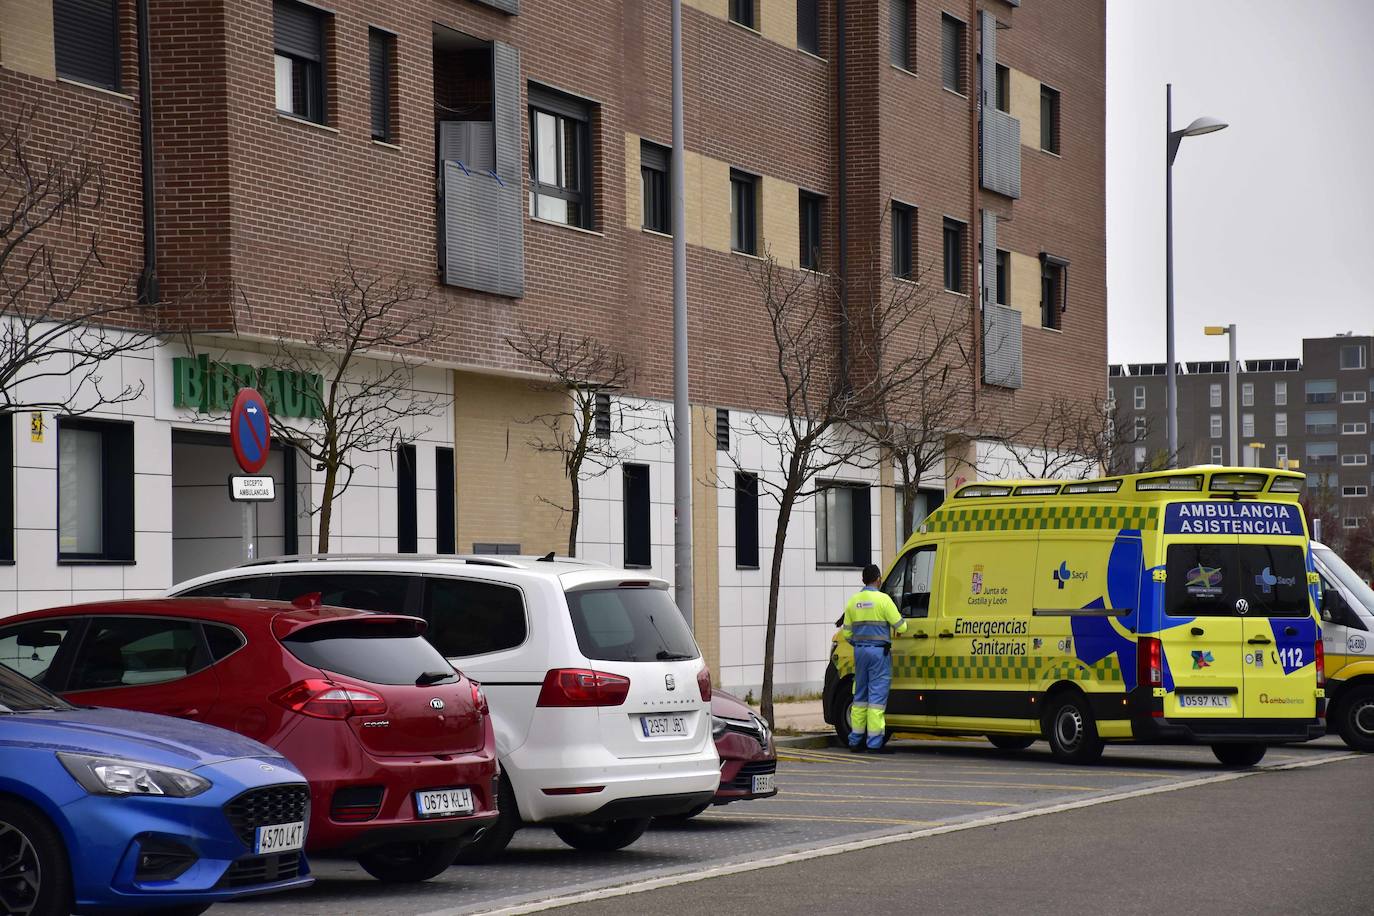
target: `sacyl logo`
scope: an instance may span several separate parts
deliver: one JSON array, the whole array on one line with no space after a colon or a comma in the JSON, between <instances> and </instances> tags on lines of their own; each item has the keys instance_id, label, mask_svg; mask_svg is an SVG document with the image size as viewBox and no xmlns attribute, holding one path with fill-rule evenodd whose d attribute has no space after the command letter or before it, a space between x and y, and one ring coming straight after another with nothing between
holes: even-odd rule
<instances>
[{"instance_id":1,"label":"sacyl logo","mask_svg":"<svg viewBox=\"0 0 1374 916\"><path fill-rule=\"evenodd\" d=\"M1069 581L1086 581L1087 577L1087 571L1070 571L1065 560L1053 572L1053 578L1057 583L1057 587L1062 590Z\"/></svg>"},{"instance_id":2,"label":"sacyl logo","mask_svg":"<svg viewBox=\"0 0 1374 916\"><path fill-rule=\"evenodd\" d=\"M1255 583L1265 595L1271 594L1275 586L1291 586L1297 583L1296 577L1287 577L1277 576L1271 572L1271 567L1266 566L1261 573L1255 576Z\"/></svg>"}]
</instances>

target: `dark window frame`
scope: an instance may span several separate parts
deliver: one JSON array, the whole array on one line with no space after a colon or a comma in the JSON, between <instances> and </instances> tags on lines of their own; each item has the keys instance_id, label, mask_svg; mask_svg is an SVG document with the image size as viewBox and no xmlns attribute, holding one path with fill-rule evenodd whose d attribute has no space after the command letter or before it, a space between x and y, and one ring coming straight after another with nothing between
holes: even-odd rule
<instances>
[{"instance_id":1,"label":"dark window frame","mask_svg":"<svg viewBox=\"0 0 1374 916\"><path fill-rule=\"evenodd\" d=\"M1042 252L1040 258L1042 267L1041 286L1041 328L1063 330L1063 316L1067 311L1068 269L1070 265L1068 260Z\"/></svg>"},{"instance_id":2,"label":"dark window frame","mask_svg":"<svg viewBox=\"0 0 1374 916\"><path fill-rule=\"evenodd\" d=\"M760 180L756 175L737 169L730 169L730 184L731 248L733 252L757 257L759 248L759 208Z\"/></svg>"},{"instance_id":3,"label":"dark window frame","mask_svg":"<svg viewBox=\"0 0 1374 916\"><path fill-rule=\"evenodd\" d=\"M123 82L120 33L121 5L120 0L104 0L98 7L90 0L53 0L52 17L55 71L59 78L116 92L121 91ZM93 50L98 36L100 36L100 51L108 51L108 60L93 61L69 45L80 44L87 51ZM97 28L91 13L108 15L110 29ZM70 27L74 33L70 37L64 33ZM68 54L76 54L81 59L72 59Z\"/></svg>"},{"instance_id":4,"label":"dark window frame","mask_svg":"<svg viewBox=\"0 0 1374 916\"><path fill-rule=\"evenodd\" d=\"M623 528L622 537L625 568L651 568L653 556L652 546L652 508L651 469L648 464L626 463L622 467L623 493Z\"/></svg>"},{"instance_id":5,"label":"dark window frame","mask_svg":"<svg viewBox=\"0 0 1374 916\"><path fill-rule=\"evenodd\" d=\"M913 280L917 235L918 212L916 207L894 201L891 206L891 243L892 249L891 272L896 279Z\"/></svg>"},{"instance_id":6,"label":"dark window frame","mask_svg":"<svg viewBox=\"0 0 1374 916\"><path fill-rule=\"evenodd\" d=\"M86 565L115 564L131 565L135 563L135 505L134 426L133 422L101 419L59 417L57 427L59 456L63 430L79 430L96 432L101 435L101 513L102 543L100 552L64 552L61 547L61 521L62 499L61 473L59 468L55 509L58 530L57 561L59 565Z\"/></svg>"},{"instance_id":7,"label":"dark window frame","mask_svg":"<svg viewBox=\"0 0 1374 916\"><path fill-rule=\"evenodd\" d=\"M758 12L756 0L730 0L727 15L730 22L757 31L758 29Z\"/></svg>"},{"instance_id":8,"label":"dark window frame","mask_svg":"<svg viewBox=\"0 0 1374 916\"><path fill-rule=\"evenodd\" d=\"M715 433L716 449L720 451L730 451L730 413L728 409L717 408L716 413Z\"/></svg>"},{"instance_id":9,"label":"dark window frame","mask_svg":"<svg viewBox=\"0 0 1374 916\"><path fill-rule=\"evenodd\" d=\"M889 6L888 14L889 34L889 62L892 66L908 72L916 72L913 52L915 45L912 26L914 13L912 0L888 0Z\"/></svg>"},{"instance_id":10,"label":"dark window frame","mask_svg":"<svg viewBox=\"0 0 1374 916\"><path fill-rule=\"evenodd\" d=\"M593 147L591 132L593 102L531 82L528 92L530 211L531 217L546 222L590 230L594 228ZM555 142L555 172L561 175L568 171L575 185L548 184L538 180L539 120L540 114L554 118ZM577 217L563 220L538 215L538 202L541 197L563 200ZM570 128L572 132L576 161L570 170L567 166L567 132Z\"/></svg>"},{"instance_id":11,"label":"dark window frame","mask_svg":"<svg viewBox=\"0 0 1374 916\"><path fill-rule=\"evenodd\" d=\"M797 21L798 25L797 40L798 49L817 56L821 55L821 30L819 0L797 0Z\"/></svg>"},{"instance_id":12,"label":"dark window frame","mask_svg":"<svg viewBox=\"0 0 1374 916\"><path fill-rule=\"evenodd\" d=\"M450 555L456 554L456 465L455 451L452 447L440 446L435 449L436 554Z\"/></svg>"},{"instance_id":13,"label":"dark window frame","mask_svg":"<svg viewBox=\"0 0 1374 916\"><path fill-rule=\"evenodd\" d=\"M14 413L0 413L0 565L10 565L14 564L15 512L14 419Z\"/></svg>"},{"instance_id":14,"label":"dark window frame","mask_svg":"<svg viewBox=\"0 0 1374 916\"><path fill-rule=\"evenodd\" d=\"M1004 249L995 249L995 265L997 288L996 303L1000 305L1009 305L1011 277L1011 253Z\"/></svg>"},{"instance_id":15,"label":"dark window frame","mask_svg":"<svg viewBox=\"0 0 1374 916\"><path fill-rule=\"evenodd\" d=\"M398 139L396 127L398 121L396 91L397 59L397 36L388 30L369 26L369 74L371 134L373 140L394 145Z\"/></svg>"},{"instance_id":16,"label":"dark window frame","mask_svg":"<svg viewBox=\"0 0 1374 916\"><path fill-rule=\"evenodd\" d=\"M1010 70L1006 65L998 63L995 66L995 94L994 103L996 109L1005 113L1010 113Z\"/></svg>"},{"instance_id":17,"label":"dark window frame","mask_svg":"<svg viewBox=\"0 0 1374 916\"><path fill-rule=\"evenodd\" d=\"M967 23L947 13L941 13L941 79L943 88L959 95L967 97L968 93L967 36ZM949 40L952 36L955 42L951 55ZM951 74L951 62L955 68Z\"/></svg>"},{"instance_id":18,"label":"dark window frame","mask_svg":"<svg viewBox=\"0 0 1374 916\"><path fill-rule=\"evenodd\" d=\"M872 552L871 524L872 520L872 502L871 495L873 487L871 483L830 480L818 482L817 499L823 501L825 490L850 490L851 536L848 559L822 561L821 538L821 519L828 511L821 502L816 507L817 530L815 551L817 568L860 568L871 562ZM834 554L833 550L827 549L826 553ZM862 493L862 499L857 498Z\"/></svg>"},{"instance_id":19,"label":"dark window frame","mask_svg":"<svg viewBox=\"0 0 1374 916\"><path fill-rule=\"evenodd\" d=\"M961 294L967 294L967 285L965 265L968 227L966 222L946 216L943 221L942 237L943 249L943 281L945 290Z\"/></svg>"},{"instance_id":20,"label":"dark window frame","mask_svg":"<svg viewBox=\"0 0 1374 916\"><path fill-rule=\"evenodd\" d=\"M759 503L758 474L736 470L734 477L735 499L734 513L735 517L735 552L737 569L760 569L759 532Z\"/></svg>"},{"instance_id":21,"label":"dark window frame","mask_svg":"<svg viewBox=\"0 0 1374 916\"><path fill-rule=\"evenodd\" d=\"M799 238L799 265L803 268L813 270L821 270L821 258L823 254L823 228L824 196L800 189L798 197L799 214L798 218Z\"/></svg>"},{"instance_id":22,"label":"dark window frame","mask_svg":"<svg viewBox=\"0 0 1374 916\"><path fill-rule=\"evenodd\" d=\"M1041 150L1056 155L1061 155L1062 143L1061 127L1062 95L1060 91L1042 83L1040 93L1040 103L1041 109L1039 146Z\"/></svg>"},{"instance_id":23,"label":"dark window frame","mask_svg":"<svg viewBox=\"0 0 1374 916\"><path fill-rule=\"evenodd\" d=\"M291 61L292 75L292 100L290 109L276 108L280 114L324 125L328 123L326 73L328 63L327 20L332 14L311 5L293 0L273 0L274 24L274 82L275 78L275 60L279 57ZM318 51L312 52L302 47L290 48L284 47L277 34L277 15L287 9L295 11L287 15L308 16L314 21ZM304 110L297 110L298 105Z\"/></svg>"},{"instance_id":24,"label":"dark window frame","mask_svg":"<svg viewBox=\"0 0 1374 916\"><path fill-rule=\"evenodd\" d=\"M394 454L396 468L397 554L413 554L418 552L418 496L417 447L412 443L398 443Z\"/></svg>"},{"instance_id":25,"label":"dark window frame","mask_svg":"<svg viewBox=\"0 0 1374 916\"><path fill-rule=\"evenodd\" d=\"M669 184L671 172L671 149L641 138L641 228L667 235L672 235L672 202Z\"/></svg>"}]
</instances>

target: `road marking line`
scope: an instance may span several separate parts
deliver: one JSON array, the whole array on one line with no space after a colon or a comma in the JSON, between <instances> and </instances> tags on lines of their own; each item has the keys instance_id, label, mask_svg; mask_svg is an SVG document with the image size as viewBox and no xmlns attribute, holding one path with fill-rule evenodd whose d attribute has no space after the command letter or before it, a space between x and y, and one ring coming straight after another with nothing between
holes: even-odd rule
<instances>
[{"instance_id":1,"label":"road marking line","mask_svg":"<svg viewBox=\"0 0 1374 916\"><path fill-rule=\"evenodd\" d=\"M750 812L750 813L700 815L697 820L727 821L736 820L791 820L811 822L856 823L874 823L901 826L930 826L940 823L939 821L884 818L870 818L862 816L824 815L813 815Z\"/></svg>"},{"instance_id":2,"label":"road marking line","mask_svg":"<svg viewBox=\"0 0 1374 916\"><path fill-rule=\"evenodd\" d=\"M918 778L908 779L887 779L881 784L866 782L848 782L844 780L864 778L848 776L822 782L799 781L789 778L779 779L779 788L789 788L793 786L817 786L860 787L878 789L890 786L904 786L934 788L958 788L1003 789L1013 790L1020 789L1086 791L1094 792L1111 790L1114 786L1079 786L1055 784L972 782Z\"/></svg>"},{"instance_id":3,"label":"road marking line","mask_svg":"<svg viewBox=\"0 0 1374 916\"><path fill-rule=\"evenodd\" d=\"M791 864L904 842L1138 798L1238 780L1268 773L1308 768L1346 760L1369 759L1365 754L1350 753L1243 771L1230 771L1193 779L1072 800L1038 808L992 815L964 821L811 848L752 861L717 866L701 871L687 872L543 899L479 912L476 916L520 916L566 906L592 902ZM450 908L428 912L421 916L458 916L471 910ZM786 819L807 819L800 816L792 816ZM756 815L736 815L742 818Z\"/></svg>"},{"instance_id":4,"label":"road marking line","mask_svg":"<svg viewBox=\"0 0 1374 916\"><path fill-rule=\"evenodd\" d=\"M1022 802L1001 802L907 796L898 797L884 796L849 795L839 799L827 794L789 791L768 799L770 804L791 802L809 804L849 804L855 801L877 801L887 804L916 803L925 804L943 804L965 806L1007 807L1019 807Z\"/></svg>"}]
</instances>

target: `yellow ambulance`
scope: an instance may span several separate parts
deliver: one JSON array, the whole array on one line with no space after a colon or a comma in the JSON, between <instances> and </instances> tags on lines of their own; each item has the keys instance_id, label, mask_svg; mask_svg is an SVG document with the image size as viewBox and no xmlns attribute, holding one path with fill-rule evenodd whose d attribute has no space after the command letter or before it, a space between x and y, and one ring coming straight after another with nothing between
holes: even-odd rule
<instances>
[{"instance_id":1,"label":"yellow ambulance","mask_svg":"<svg viewBox=\"0 0 1374 916\"><path fill-rule=\"evenodd\" d=\"M1043 738L1060 761L1086 764L1100 757L1104 742L1207 743L1224 766L1253 766L1271 744L1311 740L1324 734L1323 651L1316 613L1318 586L1299 498L1304 476L1290 471L1208 467L1071 482L1042 480L974 483L963 486L925 521L903 548L882 585L908 620L907 633L893 641L888 729L985 736L1000 749L1022 749ZM841 736L846 733L853 686L853 650L836 635L825 683L825 717Z\"/></svg>"}]
</instances>

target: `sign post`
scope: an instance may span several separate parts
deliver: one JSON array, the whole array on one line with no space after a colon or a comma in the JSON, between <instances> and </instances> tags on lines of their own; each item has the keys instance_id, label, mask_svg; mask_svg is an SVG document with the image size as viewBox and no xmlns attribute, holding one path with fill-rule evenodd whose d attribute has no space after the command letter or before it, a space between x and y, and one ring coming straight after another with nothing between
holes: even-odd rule
<instances>
[{"instance_id":1,"label":"sign post","mask_svg":"<svg viewBox=\"0 0 1374 916\"><path fill-rule=\"evenodd\" d=\"M240 390L233 403L230 418L231 445L236 461L246 475L257 475L266 464L270 453L270 420L265 400L255 389L246 387ZM230 478L230 498L242 502L242 535L243 557L246 561L255 559L255 511L254 502L274 498L273 479L253 476L253 485L246 487L242 485L244 478Z\"/></svg>"}]
</instances>

